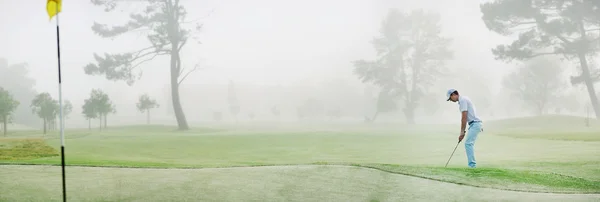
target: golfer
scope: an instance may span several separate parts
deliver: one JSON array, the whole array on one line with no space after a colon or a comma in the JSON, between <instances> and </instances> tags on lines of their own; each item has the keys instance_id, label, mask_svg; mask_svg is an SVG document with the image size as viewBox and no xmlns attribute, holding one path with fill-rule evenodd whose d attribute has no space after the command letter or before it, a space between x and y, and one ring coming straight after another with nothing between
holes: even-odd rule
<instances>
[{"instance_id":1,"label":"golfer","mask_svg":"<svg viewBox=\"0 0 600 202\"><path fill-rule=\"evenodd\" d=\"M478 135L482 130L482 122L480 118L476 114L476 109L474 105L468 97L460 95L458 91L454 89L449 89L446 94L447 98L447 101L458 102L460 112L462 117L461 120L461 126L459 138L459 143L464 139L465 133L466 125L469 125L467 137L465 143L465 149L467 157L469 168L476 168L476 162L474 152L474 144L476 140Z\"/></svg>"}]
</instances>

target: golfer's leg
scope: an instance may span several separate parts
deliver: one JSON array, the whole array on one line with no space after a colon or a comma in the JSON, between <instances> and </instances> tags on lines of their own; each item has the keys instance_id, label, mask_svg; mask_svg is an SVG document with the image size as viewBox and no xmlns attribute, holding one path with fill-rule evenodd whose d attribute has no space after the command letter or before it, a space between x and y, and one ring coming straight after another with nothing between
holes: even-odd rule
<instances>
[{"instance_id":1,"label":"golfer's leg","mask_svg":"<svg viewBox=\"0 0 600 202\"><path fill-rule=\"evenodd\" d=\"M474 123L469 127L467 136L465 142L465 149L467 156L468 162L468 166L472 168L476 168L476 162L474 152L474 144L477 138L477 136L481 130L481 124L479 123Z\"/></svg>"}]
</instances>

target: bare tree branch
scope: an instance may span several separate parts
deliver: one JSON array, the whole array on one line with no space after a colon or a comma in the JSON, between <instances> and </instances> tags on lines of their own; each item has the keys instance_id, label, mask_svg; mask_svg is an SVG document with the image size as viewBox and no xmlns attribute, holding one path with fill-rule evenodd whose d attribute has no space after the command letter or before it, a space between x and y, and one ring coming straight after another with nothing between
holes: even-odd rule
<instances>
[{"instance_id":1,"label":"bare tree branch","mask_svg":"<svg viewBox=\"0 0 600 202\"><path fill-rule=\"evenodd\" d=\"M142 55L141 51L139 52L138 52L136 56L129 60L130 63L134 62L147 56L154 55L150 57L152 58L144 60L141 62L139 63L143 63L145 61L150 60L157 56L158 55L164 55L165 52L163 51L155 51L144 53Z\"/></svg>"},{"instance_id":2,"label":"bare tree branch","mask_svg":"<svg viewBox=\"0 0 600 202\"><path fill-rule=\"evenodd\" d=\"M163 55L167 55L168 53L169 52L164 52L160 51L162 52L158 52L154 55L144 60L138 62L134 65L131 66L131 69L133 69L139 66L144 63L152 60L158 56Z\"/></svg>"},{"instance_id":3,"label":"bare tree branch","mask_svg":"<svg viewBox=\"0 0 600 202\"><path fill-rule=\"evenodd\" d=\"M572 85L576 85L584 82L585 80L585 78L581 75L577 76L572 76L570 77L570 81ZM600 74L595 74L597 75L590 75L591 78L590 78L593 82L597 82L600 81Z\"/></svg>"},{"instance_id":4,"label":"bare tree branch","mask_svg":"<svg viewBox=\"0 0 600 202\"><path fill-rule=\"evenodd\" d=\"M187 77L188 76L193 72L199 69L199 67L198 69L199 65L198 64L194 66L194 68L189 71L182 77L178 83L179 84L181 84ZM204 69L205 68L200 68L200 69Z\"/></svg>"},{"instance_id":5,"label":"bare tree branch","mask_svg":"<svg viewBox=\"0 0 600 202\"><path fill-rule=\"evenodd\" d=\"M135 60L140 58L151 54L154 53L160 52L160 50L158 51L144 52L146 51L154 49L155 48L151 46L146 48L141 49L134 53L134 56L131 61L135 61Z\"/></svg>"}]
</instances>

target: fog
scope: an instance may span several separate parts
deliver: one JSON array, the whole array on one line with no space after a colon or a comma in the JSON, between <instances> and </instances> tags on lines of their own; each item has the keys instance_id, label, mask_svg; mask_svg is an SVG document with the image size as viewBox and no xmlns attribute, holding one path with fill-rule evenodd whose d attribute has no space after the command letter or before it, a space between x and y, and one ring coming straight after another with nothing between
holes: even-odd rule
<instances>
[{"instance_id":1,"label":"fog","mask_svg":"<svg viewBox=\"0 0 600 202\"><path fill-rule=\"evenodd\" d=\"M377 55L371 41L380 34L379 30L390 9L395 8L403 12L419 9L440 14L441 35L452 40L448 47L454 56L442 65L446 71L445 75L437 76L419 101L415 113L415 124L444 123L459 123L459 116L457 103L447 102L446 91L451 87L472 99L480 116L485 120L538 115L525 104L525 100L506 91L503 85L503 79L523 63L509 63L494 59L491 49L498 45L511 43L517 36L502 36L489 30L483 22L479 2L468 0L445 1L439 0L406 1L384 0L330 0L326 1L226 0L181 0L188 13L187 20L202 24L202 28L193 35L181 51L181 66L188 70L198 66L181 84L180 91L182 108L191 127L220 123L283 122L348 122L361 123L376 113L378 86L362 82L355 73L354 61L376 59ZM109 13L87 1L65 1L59 17L63 88L63 99L73 103L73 111L65 121L68 128L88 127L88 122L82 114L82 106L93 89L100 89L106 93L116 108L116 113L108 115L108 125L145 124L147 116L135 107L139 96L146 93L161 106L151 110L151 123L177 125L172 103L169 71L170 59L168 55L159 56L136 68L133 73L142 75L130 86L124 81L107 80L104 75L87 75L84 70L85 65L94 62L94 54L123 53L147 47L149 43L143 32L130 33L110 39L102 38L90 29L95 22L113 25L127 23L129 13L145 9L141 1L129 0L118 7L116 12ZM10 65L26 63L27 75L35 81L33 88L37 93L47 92L58 100L57 53L56 42L56 19L49 21L44 5L38 1L1 1L0 7L0 56ZM569 101L555 106L574 106L562 111L549 106L542 114L556 114L588 116L590 99L584 85L573 86L567 81L579 71L576 64L554 58L563 70L559 78L565 81L565 96ZM378 114L376 122L407 123L401 105L396 110ZM322 107L315 117L299 119L298 108L308 100L314 100ZM38 127L42 124L38 117L23 112L14 115L17 124ZM231 112L230 86L234 86L239 112L235 117ZM30 111L31 100L18 100L20 111ZM0 86L10 86L10 75L0 75ZM273 108L280 112L280 116L274 115ZM219 112L222 120L214 118ZM92 120L92 128L98 123ZM337 114L336 118L326 115Z\"/></svg>"}]
</instances>

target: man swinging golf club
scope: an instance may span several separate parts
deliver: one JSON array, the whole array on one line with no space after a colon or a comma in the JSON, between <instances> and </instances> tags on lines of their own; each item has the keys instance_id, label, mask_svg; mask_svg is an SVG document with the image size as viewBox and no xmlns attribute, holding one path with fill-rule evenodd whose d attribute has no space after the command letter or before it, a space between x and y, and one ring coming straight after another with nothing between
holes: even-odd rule
<instances>
[{"instance_id":1,"label":"man swinging golf club","mask_svg":"<svg viewBox=\"0 0 600 202\"><path fill-rule=\"evenodd\" d=\"M458 140L458 144L462 141L465 136L465 131L467 123L469 125L467 137L465 143L465 149L467 157L469 168L476 168L476 162L474 152L474 144L476 140L478 135L482 130L482 122L480 118L476 114L476 109L474 105L468 97L460 95L458 91L454 89L449 89L446 94L447 101L458 102L459 108L462 117L461 120L461 125L460 134Z\"/></svg>"}]
</instances>

